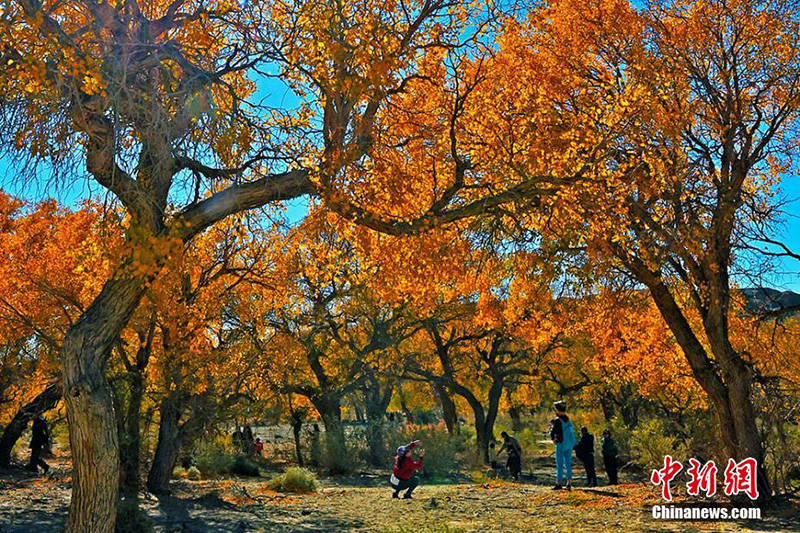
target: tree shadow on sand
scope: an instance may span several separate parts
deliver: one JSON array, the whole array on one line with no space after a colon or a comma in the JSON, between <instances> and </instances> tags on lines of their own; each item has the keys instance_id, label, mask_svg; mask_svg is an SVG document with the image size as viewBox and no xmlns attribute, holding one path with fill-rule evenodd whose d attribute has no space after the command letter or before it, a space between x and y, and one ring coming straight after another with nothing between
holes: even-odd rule
<instances>
[{"instance_id":1,"label":"tree shadow on sand","mask_svg":"<svg viewBox=\"0 0 800 533\"><path fill-rule=\"evenodd\" d=\"M254 504L238 505L224 501L216 490L198 497L182 498L171 496L158 496L156 505L143 504L158 529L169 533L178 532L217 532L226 533L294 531L299 532L344 531L362 527L362 521L355 519L346 519L326 513L317 509L299 508L295 506L285 506Z\"/></svg>"}]
</instances>

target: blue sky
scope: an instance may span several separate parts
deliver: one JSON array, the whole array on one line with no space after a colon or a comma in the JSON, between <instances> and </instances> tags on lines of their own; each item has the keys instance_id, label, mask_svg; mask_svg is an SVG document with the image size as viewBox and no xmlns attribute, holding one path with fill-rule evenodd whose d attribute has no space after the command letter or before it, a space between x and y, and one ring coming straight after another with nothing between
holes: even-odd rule
<instances>
[{"instance_id":1,"label":"blue sky","mask_svg":"<svg viewBox=\"0 0 800 533\"><path fill-rule=\"evenodd\" d=\"M0 187L12 194L34 201L50 198L55 198L67 206L74 206L84 199L101 195L104 191L89 179L79 179L69 183L63 183L57 189L46 168L41 171L41 178L22 184L15 178L16 174L7 160L0 159ZM786 215L780 237L791 249L800 252L800 176L789 176L782 182L782 194L793 201L786 206ZM762 283L779 289L800 291L800 263L792 259L777 261L776 273ZM290 222L296 222L303 218L307 210L307 200L302 198L287 203L287 216ZM740 284L749 286L753 283L742 280Z\"/></svg>"}]
</instances>

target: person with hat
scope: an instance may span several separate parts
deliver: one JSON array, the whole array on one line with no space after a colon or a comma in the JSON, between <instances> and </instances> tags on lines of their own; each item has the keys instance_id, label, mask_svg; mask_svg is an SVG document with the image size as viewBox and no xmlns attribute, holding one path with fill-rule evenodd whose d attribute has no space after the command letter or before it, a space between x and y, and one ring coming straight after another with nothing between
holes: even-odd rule
<instances>
[{"instance_id":1,"label":"person with hat","mask_svg":"<svg viewBox=\"0 0 800 533\"><path fill-rule=\"evenodd\" d=\"M419 478L413 473L423 467L423 460L425 453L425 449L420 449L418 453L419 459L415 461L409 456L412 450L420 446L421 441L417 440L411 442L407 445L399 446L396 451L395 462L392 475L390 481L393 491L392 498L398 498L400 491L405 490L404 499L411 499L413 490L419 485Z\"/></svg>"},{"instance_id":2,"label":"person with hat","mask_svg":"<svg viewBox=\"0 0 800 533\"><path fill-rule=\"evenodd\" d=\"M559 401L554 403L554 409L557 415L551 422L551 428L550 435L555 446L556 464L556 485L552 488L559 491L562 487L562 481L566 479L566 489L571 491L572 485L572 460L573 450L576 443L576 437L572 421L566 414L567 406L564 401Z\"/></svg>"}]
</instances>

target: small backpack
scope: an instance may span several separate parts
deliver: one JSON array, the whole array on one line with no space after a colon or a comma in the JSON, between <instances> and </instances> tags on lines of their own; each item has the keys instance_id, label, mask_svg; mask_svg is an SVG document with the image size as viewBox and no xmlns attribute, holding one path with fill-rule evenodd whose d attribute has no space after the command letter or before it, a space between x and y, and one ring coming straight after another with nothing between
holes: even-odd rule
<instances>
[{"instance_id":1,"label":"small backpack","mask_svg":"<svg viewBox=\"0 0 800 533\"><path fill-rule=\"evenodd\" d=\"M562 428L563 438L562 443L568 448L574 448L576 444L576 436L573 425L571 419L566 420L568 421L562 421Z\"/></svg>"}]
</instances>

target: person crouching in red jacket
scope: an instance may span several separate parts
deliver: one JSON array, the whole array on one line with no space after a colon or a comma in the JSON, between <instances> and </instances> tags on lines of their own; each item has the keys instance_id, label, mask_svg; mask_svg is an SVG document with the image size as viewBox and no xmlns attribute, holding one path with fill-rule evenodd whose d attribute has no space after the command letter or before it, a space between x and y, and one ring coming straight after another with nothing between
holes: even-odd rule
<instances>
[{"instance_id":1,"label":"person crouching in red jacket","mask_svg":"<svg viewBox=\"0 0 800 533\"><path fill-rule=\"evenodd\" d=\"M411 499L413 490L419 485L419 478L414 475L415 470L420 470L423 466L423 460L425 453L425 449L420 449L418 453L419 460L415 461L408 456L412 450L420 444L419 440L410 442L408 445L398 447L396 452L395 463L393 469L393 474L390 479L390 484L394 491L391 497L398 498L400 490L406 490L403 499Z\"/></svg>"}]
</instances>

